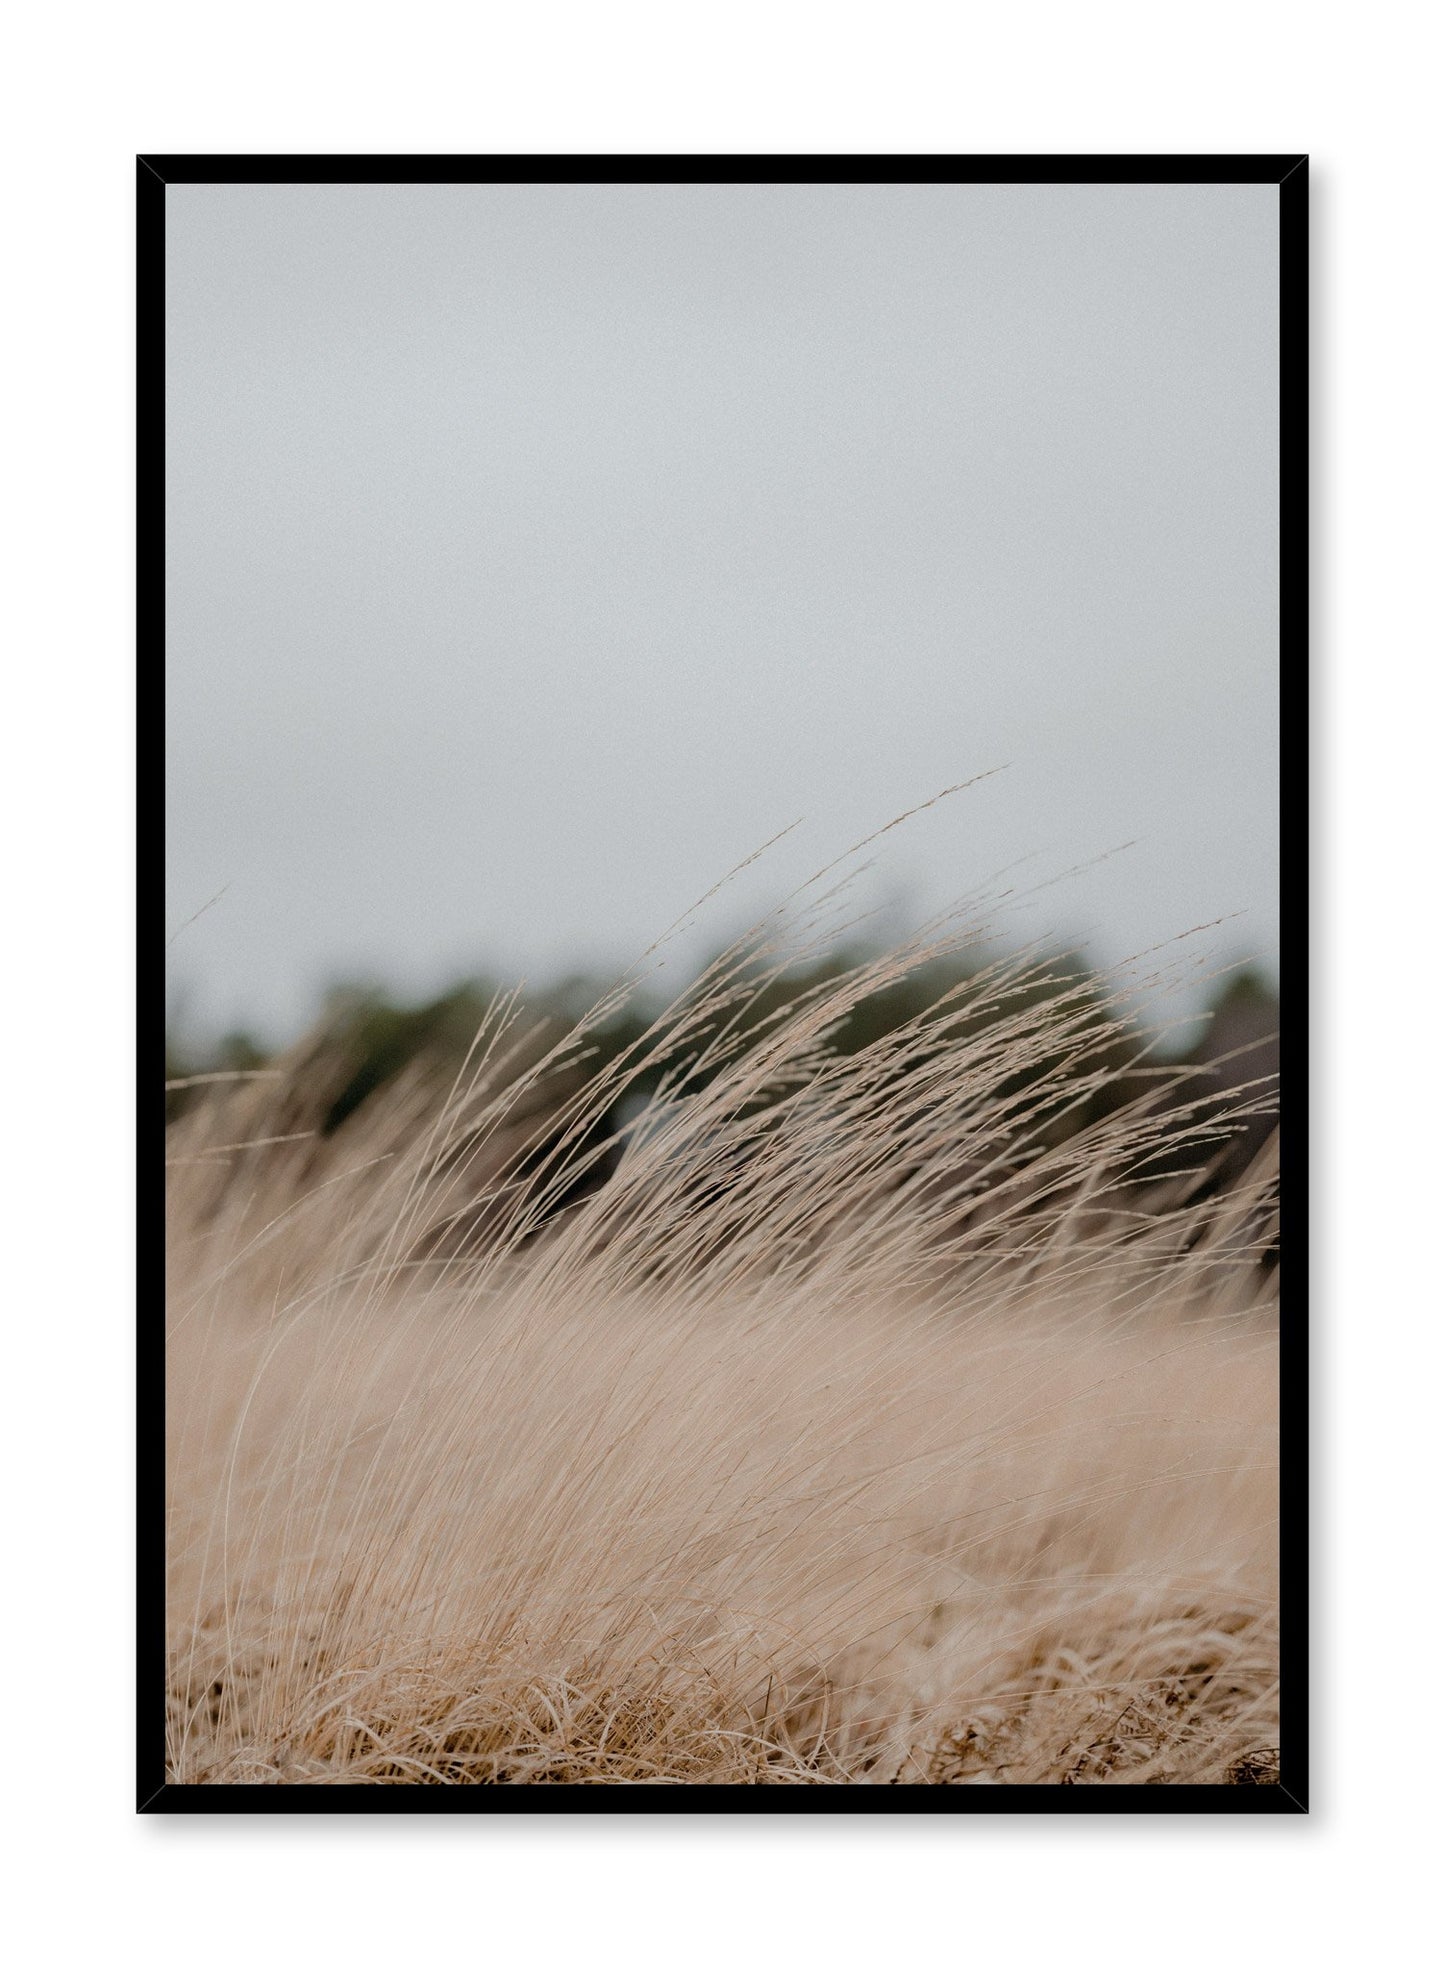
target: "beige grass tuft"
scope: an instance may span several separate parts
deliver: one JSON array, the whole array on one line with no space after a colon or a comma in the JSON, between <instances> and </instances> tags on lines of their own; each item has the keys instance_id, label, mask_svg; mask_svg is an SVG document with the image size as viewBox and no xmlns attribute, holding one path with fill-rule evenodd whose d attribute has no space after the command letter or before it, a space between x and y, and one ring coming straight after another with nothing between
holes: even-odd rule
<instances>
[{"instance_id":1,"label":"beige grass tuft","mask_svg":"<svg viewBox=\"0 0 1445 1969\"><path fill-rule=\"evenodd\" d=\"M648 1055L639 1051L589 1082L573 1068L587 1029L544 1049L501 1002L455 1086L399 1085L326 1142L312 1132L325 1052L302 1050L277 1077L214 1085L172 1131L168 1334L169 1766L174 1783L1269 1783L1276 1767L1276 1322L1256 1256L1272 1175L1221 1198L1168 1211L1144 1179L1170 1128L1157 1078L1104 1122L1071 1135L1058 1117L1105 1073L1097 1012L1084 993L1037 1004L1028 960L996 961L939 1014L846 1058L829 1041L852 1002L939 948L939 931L822 988L745 1046L740 1014L792 946L741 944L703 978L650 1043L673 1060L611 1180L557 1216L590 1120L624 1096Z\"/></svg>"}]
</instances>

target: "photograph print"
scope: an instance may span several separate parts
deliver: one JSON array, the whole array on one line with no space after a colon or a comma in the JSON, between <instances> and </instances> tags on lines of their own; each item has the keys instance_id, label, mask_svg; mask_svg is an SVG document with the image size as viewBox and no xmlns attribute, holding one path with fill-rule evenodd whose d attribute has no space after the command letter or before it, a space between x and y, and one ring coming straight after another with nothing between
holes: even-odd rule
<instances>
[{"instance_id":1,"label":"photograph print","mask_svg":"<svg viewBox=\"0 0 1445 1969\"><path fill-rule=\"evenodd\" d=\"M1306 682L1307 160L1301 157L304 157L143 155L137 159L140 670L164 678L164 792L140 819L164 859L164 980L142 979L140 1114L151 1099L147 1019L165 1030L164 1174L141 1219L138 1807L143 1812L535 1811L1302 1812L1307 1808L1304 1071L1289 1065L1290 1127L1281 1151L1281 1046L1303 1059L1303 963L1281 1020L1281 859L1302 891Z\"/></svg>"}]
</instances>

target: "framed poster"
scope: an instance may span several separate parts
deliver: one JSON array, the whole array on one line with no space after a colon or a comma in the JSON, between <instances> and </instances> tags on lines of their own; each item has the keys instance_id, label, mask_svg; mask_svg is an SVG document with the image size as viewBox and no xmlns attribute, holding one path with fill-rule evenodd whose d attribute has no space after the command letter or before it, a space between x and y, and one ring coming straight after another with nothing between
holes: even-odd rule
<instances>
[{"instance_id":1,"label":"framed poster","mask_svg":"<svg viewBox=\"0 0 1445 1969\"><path fill-rule=\"evenodd\" d=\"M483 1810L1299 1812L1307 1807L1305 1075L1290 1067L1291 1146L1280 1157L1280 1055L1306 1043L1300 967L1281 1022L1280 855L1304 873L1303 788L1282 802L1280 704L1306 730L1307 160L1264 157L139 157L140 644L166 669L164 798L142 817L166 851L165 978L141 998L166 1043L165 1196L144 1214L145 1306L164 1277L166 1320L141 1325L140 1811Z\"/></svg>"}]
</instances>

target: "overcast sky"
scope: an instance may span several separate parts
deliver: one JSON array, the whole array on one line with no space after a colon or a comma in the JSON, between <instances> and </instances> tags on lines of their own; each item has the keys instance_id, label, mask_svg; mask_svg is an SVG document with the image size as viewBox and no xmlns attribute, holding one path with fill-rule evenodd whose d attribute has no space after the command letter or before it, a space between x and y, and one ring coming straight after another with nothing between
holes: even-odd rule
<instances>
[{"instance_id":1,"label":"overcast sky","mask_svg":"<svg viewBox=\"0 0 1445 1969\"><path fill-rule=\"evenodd\" d=\"M168 284L168 930L226 890L170 947L171 992L192 1025L291 1036L336 979L374 977L416 994L480 970L508 979L627 964L728 869L799 815L808 823L730 888L678 960L716 943L853 840L945 786L1002 764L1009 770L897 831L864 899L895 898L895 920L917 918L1029 855L1035 880L1133 841L1130 851L1044 892L1021 930L1080 942L1105 964L1229 914L1201 949L1276 963L1278 879L1277 190L1275 186L823 186L171 186L166 193Z\"/></svg>"}]
</instances>

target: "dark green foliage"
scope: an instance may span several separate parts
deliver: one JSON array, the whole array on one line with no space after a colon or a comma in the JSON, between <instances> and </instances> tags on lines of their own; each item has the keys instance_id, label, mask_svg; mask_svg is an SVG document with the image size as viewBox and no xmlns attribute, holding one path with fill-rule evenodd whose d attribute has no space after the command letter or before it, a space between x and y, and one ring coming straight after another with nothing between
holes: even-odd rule
<instances>
[{"instance_id":1,"label":"dark green foliage","mask_svg":"<svg viewBox=\"0 0 1445 1969\"><path fill-rule=\"evenodd\" d=\"M1007 1106L1056 1073L1062 1060L1084 1057L1074 1074L1075 1086L1033 1116L1039 1148L1100 1120L1145 1089L1143 1079L1125 1071L1141 1044L1110 1012L1102 987L1075 959L1057 958L1038 964L999 992L984 994L960 1019L958 998L977 972L966 956L938 957L886 982L855 1005L830 1033L830 1048L845 1054L861 1053L912 1020L952 1016L956 1034L970 1036L1051 1000L1059 1005L1060 1044L1057 1052L1035 1054L1017 1074L1001 1073L993 1096ZM498 994L478 977L418 1005L399 1005L380 990L343 987L329 993L320 1025L335 1078L322 1095L321 1132L331 1134L404 1069L424 1061L451 1072L459 1068ZM1215 999L1208 1025L1188 1056L1192 1063L1210 1063L1222 1091L1277 1068L1278 1002L1259 975L1245 970L1228 982ZM736 1043L755 1046L800 999L819 998L868 954L853 948L767 979L747 974L736 1014ZM643 994L588 1028L578 1072L594 1074L641 1042L656 1022L651 1050L666 1052L669 1019ZM601 995L595 980L577 975L525 999L524 1017L558 1039L588 1013ZM249 1071L266 1065L265 1051L244 1033L231 1033L201 1062L183 1059L168 1034L167 1081L181 1080L198 1072ZM678 1085L676 1061L668 1067L645 1065L630 1081L627 1106L633 1108L665 1079ZM688 1068L680 1084L695 1092L722 1071L722 1060L703 1057ZM178 1114L196 1090L182 1087L167 1093L168 1120ZM713 1031L690 1036L687 1054L705 1049ZM1262 1124L1256 1123L1238 1154L1257 1147ZM1097 1081L1085 1093L1079 1073Z\"/></svg>"},{"instance_id":2,"label":"dark green foliage","mask_svg":"<svg viewBox=\"0 0 1445 1969\"><path fill-rule=\"evenodd\" d=\"M482 1023L493 995L481 981L465 981L435 1000L411 1007L396 1006L384 993L342 988L329 994L322 1024L350 1069L324 1115L323 1132L332 1133L381 1087L412 1062L423 1058L460 1062Z\"/></svg>"}]
</instances>

